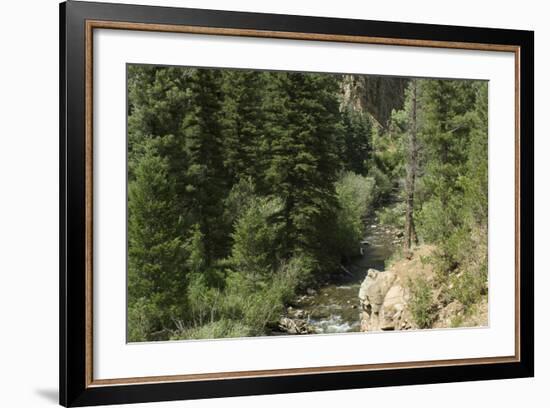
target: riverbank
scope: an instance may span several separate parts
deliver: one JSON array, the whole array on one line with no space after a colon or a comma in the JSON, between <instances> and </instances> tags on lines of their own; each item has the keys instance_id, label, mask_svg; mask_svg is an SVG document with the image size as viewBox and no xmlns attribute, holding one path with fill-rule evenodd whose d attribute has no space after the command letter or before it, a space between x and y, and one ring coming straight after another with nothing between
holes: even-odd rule
<instances>
[{"instance_id":1,"label":"riverbank","mask_svg":"<svg viewBox=\"0 0 550 408\"><path fill-rule=\"evenodd\" d=\"M360 331L400 330L461 327L482 327L488 325L488 307L487 296L480 296L479 300L472 304L465 304L457 298L455 288L461 276L459 273L454 279L441 279L435 272L430 257L436 252L436 246L422 245L415 248L408 258L397 258L384 270L369 269L367 276L360 286L359 296L361 309Z\"/></svg>"},{"instance_id":2,"label":"riverbank","mask_svg":"<svg viewBox=\"0 0 550 408\"><path fill-rule=\"evenodd\" d=\"M373 210L372 215L365 219L365 230L362 241L357 243L357 254L344 263L338 271L330 276L328 280L323 282L316 288L308 288L304 294L297 297L287 306L278 329L289 334L312 333L335 333L360 332L360 304L357 294L369 268L384 269L385 263L399 247L401 243L398 229L381 224Z\"/></svg>"}]
</instances>

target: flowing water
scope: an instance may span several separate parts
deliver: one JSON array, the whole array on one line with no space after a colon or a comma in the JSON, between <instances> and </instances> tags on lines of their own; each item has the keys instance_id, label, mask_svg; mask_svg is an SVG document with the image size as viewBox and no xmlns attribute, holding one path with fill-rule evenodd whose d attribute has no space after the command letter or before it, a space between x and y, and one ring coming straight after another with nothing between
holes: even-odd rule
<instances>
[{"instance_id":1,"label":"flowing water","mask_svg":"<svg viewBox=\"0 0 550 408\"><path fill-rule=\"evenodd\" d=\"M313 327L317 333L338 333L359 331L360 325L360 306L358 296L360 286L369 268L384 270L384 263L394 252L399 241L396 237L396 231L392 229L379 224L373 216L366 221L366 229L363 241L359 245L361 254L353 258L344 266L347 271L341 270L341 273L314 291L308 289L309 293L298 298L288 312L289 317L296 317L309 320L309 325Z\"/></svg>"}]
</instances>

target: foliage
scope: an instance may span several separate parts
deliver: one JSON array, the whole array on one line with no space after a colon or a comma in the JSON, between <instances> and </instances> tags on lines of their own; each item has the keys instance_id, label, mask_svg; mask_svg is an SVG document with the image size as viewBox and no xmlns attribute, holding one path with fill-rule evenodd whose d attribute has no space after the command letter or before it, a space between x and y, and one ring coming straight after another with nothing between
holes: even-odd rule
<instances>
[{"instance_id":1,"label":"foliage","mask_svg":"<svg viewBox=\"0 0 550 408\"><path fill-rule=\"evenodd\" d=\"M223 160L228 179L233 185L240 177L249 179L256 185L262 187L262 175L265 169L266 140L258 136L265 132L266 120L264 108L264 90L266 82L266 76L262 73L245 70L228 70L223 72L224 78L223 82L224 100L222 120L223 125L224 155Z\"/></svg>"},{"instance_id":2,"label":"foliage","mask_svg":"<svg viewBox=\"0 0 550 408\"><path fill-rule=\"evenodd\" d=\"M383 207L376 213L380 224L393 227L402 227L404 224L404 220L405 206L403 202L400 202L393 206Z\"/></svg>"},{"instance_id":3,"label":"foliage","mask_svg":"<svg viewBox=\"0 0 550 408\"><path fill-rule=\"evenodd\" d=\"M235 271L228 271L223 289L215 289L208 286L202 275L193 275L188 290L188 302L192 319L180 320L176 323L177 329L172 332L171 339L216 338L265 334L268 329L276 324L284 309L284 305L292 299L301 282L307 281L311 270L304 258L292 258L271 275L260 279L249 274Z\"/></svg>"},{"instance_id":4,"label":"foliage","mask_svg":"<svg viewBox=\"0 0 550 408\"><path fill-rule=\"evenodd\" d=\"M162 332L162 322L166 322L165 315L165 309L161 306L160 302L156 301L158 294L153 294L146 297L136 298L130 298L128 305L128 330L127 337L129 342L138 342L151 340L155 338L157 333Z\"/></svg>"},{"instance_id":5,"label":"foliage","mask_svg":"<svg viewBox=\"0 0 550 408\"><path fill-rule=\"evenodd\" d=\"M128 65L128 340L135 341L231 337L268 334L286 307L298 293L336 270L339 262L354 253L363 237L365 217L378 205L380 222L394 226L403 224L404 203L388 206L388 198L400 197L406 165L409 124L411 80L354 78L359 85L355 101L345 100L342 75L310 73L168 67ZM437 80L418 80L418 169L413 216L421 239L438 247L432 259L442 281L453 280L451 296L467 305L486 295L487 233L487 83L477 81ZM431 320L428 288L418 281L415 287L418 325L425 327ZM383 107L376 108L367 94L377 94ZM379 94L383 88L392 98Z\"/></svg>"},{"instance_id":6,"label":"foliage","mask_svg":"<svg viewBox=\"0 0 550 408\"><path fill-rule=\"evenodd\" d=\"M198 69L192 75L187 93L189 98L189 106L182 121L182 136L187 168L183 174L178 174L185 184L185 201L189 216L200 229L203 235L204 255L206 265L210 264L227 252L225 234L225 226L222 221L223 213L223 199L228 191L223 161L222 126L221 122L222 112L221 95L222 79L220 70L210 70Z\"/></svg>"},{"instance_id":7,"label":"foliage","mask_svg":"<svg viewBox=\"0 0 550 408\"><path fill-rule=\"evenodd\" d=\"M224 217L226 225L233 226L236 220L247 210L249 205L257 198L256 189L256 185L251 177L242 177L234 184L229 192L224 204L225 208Z\"/></svg>"},{"instance_id":8,"label":"foliage","mask_svg":"<svg viewBox=\"0 0 550 408\"><path fill-rule=\"evenodd\" d=\"M373 204L374 196L375 183L374 179L350 172L345 172L336 183L336 193L339 206L336 217L337 221L336 223L337 227L334 238L340 254L349 256L357 253L359 247L358 242L362 241L364 230L364 219Z\"/></svg>"},{"instance_id":9,"label":"foliage","mask_svg":"<svg viewBox=\"0 0 550 408\"><path fill-rule=\"evenodd\" d=\"M486 273L478 273L468 270L460 275L451 276L451 286L450 293L451 299L455 299L462 303L465 307L467 309L479 302L487 292L487 278Z\"/></svg>"},{"instance_id":10,"label":"foliage","mask_svg":"<svg viewBox=\"0 0 550 408\"><path fill-rule=\"evenodd\" d=\"M224 319L209 322L201 326L194 326L187 328L181 328L171 334L170 340L188 340L211 339L223 338L246 337L251 335L248 327L239 321Z\"/></svg>"},{"instance_id":11,"label":"foliage","mask_svg":"<svg viewBox=\"0 0 550 408\"><path fill-rule=\"evenodd\" d=\"M279 236L283 225L278 217L283 209L283 201L277 198L256 198L249 203L244 213L236 222L233 234L233 243L231 259L236 269L244 273L254 276L266 276L274 270L279 260Z\"/></svg>"},{"instance_id":12,"label":"foliage","mask_svg":"<svg viewBox=\"0 0 550 408\"><path fill-rule=\"evenodd\" d=\"M488 188L487 175L488 166L487 107L487 83L478 81L434 80L418 80L419 152L420 167L416 186L414 216L419 234L425 242L436 244L438 248L432 260L441 280L446 280L445 275L470 270L478 270L483 266L474 259L486 261L487 201ZM393 115L394 128L406 135L406 109Z\"/></svg>"},{"instance_id":13,"label":"foliage","mask_svg":"<svg viewBox=\"0 0 550 408\"><path fill-rule=\"evenodd\" d=\"M269 91L268 116L270 144L270 155L265 177L266 183L274 193L282 199L284 204L282 215L284 222L282 233L283 254L287 257L303 254L319 260L319 266L327 262L327 248L324 244L324 240L330 232L337 206L334 186L340 166L338 136L341 130L338 98L339 80L337 76L323 74L271 73L272 85ZM335 255L328 253L329 257Z\"/></svg>"},{"instance_id":14,"label":"foliage","mask_svg":"<svg viewBox=\"0 0 550 408\"><path fill-rule=\"evenodd\" d=\"M185 291L185 280L186 270L184 266L185 252L178 231L179 226L178 217L171 205L175 197L175 192L167 170L167 161L159 156L154 141L150 141L145 144L144 152L135 165L135 178L129 184L128 190L129 202L128 208L129 214L128 230L129 234L128 251L128 297L129 315L135 317L129 320L140 327L129 334L142 338L145 328L150 332L160 330L170 323L172 316L181 314L185 309L185 302L181 300L179 295ZM136 315L140 309L144 315L139 319Z\"/></svg>"},{"instance_id":15,"label":"foliage","mask_svg":"<svg viewBox=\"0 0 550 408\"><path fill-rule=\"evenodd\" d=\"M391 125L388 129L373 129L372 142L373 148L372 159L372 163L369 167L368 174L376 180L377 191L376 195L380 203L384 202L390 195L392 191L397 185L402 174L403 162L403 154L401 146L400 132L396 131L395 126Z\"/></svg>"},{"instance_id":16,"label":"foliage","mask_svg":"<svg viewBox=\"0 0 550 408\"><path fill-rule=\"evenodd\" d=\"M413 280L409 280L409 286L411 294L410 308L414 321L419 328L429 328L431 325L435 317L434 313L433 296L431 285L426 279L420 276Z\"/></svg>"},{"instance_id":17,"label":"foliage","mask_svg":"<svg viewBox=\"0 0 550 408\"><path fill-rule=\"evenodd\" d=\"M394 186L394 182L391 177L386 174L375 165L369 169L368 176L375 180L375 190L374 195L376 198L376 202L380 204L383 201L388 198Z\"/></svg>"},{"instance_id":18,"label":"foliage","mask_svg":"<svg viewBox=\"0 0 550 408\"><path fill-rule=\"evenodd\" d=\"M371 158L372 150L372 125L370 117L365 113L347 106L342 112L343 137L342 156L342 160L346 170L361 175L366 176L369 169L369 162L373 159Z\"/></svg>"},{"instance_id":19,"label":"foliage","mask_svg":"<svg viewBox=\"0 0 550 408\"><path fill-rule=\"evenodd\" d=\"M188 304L187 317L193 324L193 326L201 326L207 323L214 322L219 317L220 311L220 307L219 303L220 299L220 290L209 285L208 284L206 274L202 273L194 273L189 276L189 283L187 293L187 300Z\"/></svg>"},{"instance_id":20,"label":"foliage","mask_svg":"<svg viewBox=\"0 0 550 408\"><path fill-rule=\"evenodd\" d=\"M461 327L464 321L464 315L460 314L461 315L456 315L451 318L451 327L455 328L460 327Z\"/></svg>"}]
</instances>

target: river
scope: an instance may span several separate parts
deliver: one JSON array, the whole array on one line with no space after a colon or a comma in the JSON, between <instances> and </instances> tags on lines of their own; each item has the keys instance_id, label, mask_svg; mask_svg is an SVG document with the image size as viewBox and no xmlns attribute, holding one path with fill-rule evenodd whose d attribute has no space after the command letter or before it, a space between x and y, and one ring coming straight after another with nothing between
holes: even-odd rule
<instances>
[{"instance_id":1,"label":"river","mask_svg":"<svg viewBox=\"0 0 550 408\"><path fill-rule=\"evenodd\" d=\"M396 231L377 222L376 218L372 216L367 219L364 238L360 246L362 254L351 259L345 266L347 272L343 271L315 290L308 290L309 294L300 296L288 310L288 317L305 319L309 321L309 325L313 327L316 333L333 333L356 332L360 330L360 308L358 294L360 286L369 268L384 270L384 263L393 253L399 243L396 237Z\"/></svg>"}]
</instances>

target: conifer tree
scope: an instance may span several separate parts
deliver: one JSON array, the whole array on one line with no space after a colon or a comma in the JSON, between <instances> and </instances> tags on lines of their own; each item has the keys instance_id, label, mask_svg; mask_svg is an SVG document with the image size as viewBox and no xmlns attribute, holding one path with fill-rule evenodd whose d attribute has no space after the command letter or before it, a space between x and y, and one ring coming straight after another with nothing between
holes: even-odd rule
<instances>
[{"instance_id":1,"label":"conifer tree","mask_svg":"<svg viewBox=\"0 0 550 408\"><path fill-rule=\"evenodd\" d=\"M342 112L343 135L343 139L342 161L345 169L364 176L368 174L368 162L371 161L372 141L372 124L370 119L365 112L356 110L351 107L345 107Z\"/></svg>"},{"instance_id":2,"label":"conifer tree","mask_svg":"<svg viewBox=\"0 0 550 408\"><path fill-rule=\"evenodd\" d=\"M223 122L224 164L228 174L228 179L231 184L235 184L241 178L251 179L258 188L261 183L261 176L264 170L263 153L265 117L263 107L263 91L265 84L265 78L263 72L246 70L224 71L223 82L224 97L223 114Z\"/></svg>"},{"instance_id":3,"label":"conifer tree","mask_svg":"<svg viewBox=\"0 0 550 408\"><path fill-rule=\"evenodd\" d=\"M444 207L452 205L452 192L459 187L457 184L458 176L463 173L468 151L464 147L469 145L469 138L470 126L464 115L475 105L475 89L472 83L467 81L441 80L431 80L425 82L423 92L424 132L425 146L430 160L426 167L427 175L426 181L441 200Z\"/></svg>"},{"instance_id":4,"label":"conifer tree","mask_svg":"<svg viewBox=\"0 0 550 408\"><path fill-rule=\"evenodd\" d=\"M167 160L159 155L156 145L156 140L151 139L144 143L143 152L136 161L134 179L128 185L128 292L130 308L140 303L146 311L146 318L149 331L161 330L171 324L171 319L182 314L186 308L181 294L185 292L186 272L183 261L185 256L180 235L179 215L173 205L176 197L173 180L169 173Z\"/></svg>"},{"instance_id":5,"label":"conifer tree","mask_svg":"<svg viewBox=\"0 0 550 408\"><path fill-rule=\"evenodd\" d=\"M185 157L187 166L185 176L185 206L191 215L194 224L198 224L201 233L204 238L204 253L206 265L210 265L215 259L221 257L226 249L226 232L222 221L223 215L223 207L222 202L227 192L227 182L223 164L222 128L221 124L222 92L221 87L222 83L221 70L197 69L192 75L187 93L189 98L189 103L182 124L182 135L185 145Z\"/></svg>"},{"instance_id":6,"label":"conifer tree","mask_svg":"<svg viewBox=\"0 0 550 408\"><path fill-rule=\"evenodd\" d=\"M465 193L466 208L470 211L469 218L472 223L486 227L488 215L488 83L481 83L478 88L476 98L475 108L472 112L471 119L470 145L468 154L467 169L466 177L461 178Z\"/></svg>"},{"instance_id":7,"label":"conifer tree","mask_svg":"<svg viewBox=\"0 0 550 408\"><path fill-rule=\"evenodd\" d=\"M255 281L275 271L278 265L278 252L277 243L280 225L276 215L281 211L282 203L280 199L270 199L266 197L253 199L244 213L238 219L235 225L235 229L233 234L234 242L231 259L232 263L236 266L239 271L248 275Z\"/></svg>"},{"instance_id":8,"label":"conifer tree","mask_svg":"<svg viewBox=\"0 0 550 408\"><path fill-rule=\"evenodd\" d=\"M185 155L184 144L185 140L182 131L182 122L190 102L187 90L194 69L190 68L168 67L158 67L143 65L129 65L128 70L128 103L129 107L128 120L128 176L131 181L134 176L134 166L143 150L149 139L157 139L156 148L161 156L167 159L168 171L172 177L178 197L173 203L179 210L181 214L186 214L183 206L184 180L182 176L186 172L187 162Z\"/></svg>"},{"instance_id":9,"label":"conifer tree","mask_svg":"<svg viewBox=\"0 0 550 408\"><path fill-rule=\"evenodd\" d=\"M460 178L466 173L472 128L471 111L475 106L477 90L475 82L451 80L428 80L423 83L422 101L423 128L421 137L424 150L424 159L423 168L425 173L422 180L426 200L422 205L420 217L425 238L429 241L440 245L441 261L440 269L450 273L460 264L460 247L466 232L464 228L464 186Z\"/></svg>"},{"instance_id":10,"label":"conifer tree","mask_svg":"<svg viewBox=\"0 0 550 408\"><path fill-rule=\"evenodd\" d=\"M363 239L366 215L373 204L392 210L387 219L404 227L405 251L410 249L417 228L421 240L435 245L434 260L441 258L444 272L477 270L475 290L480 294L486 285L487 207L487 82L454 80L350 78L366 84L360 103L350 103L343 89L341 75L132 65L128 67L128 331L130 341L176 338L206 338L267 333L299 289L321 281L313 272L336 272L340 262L351 261ZM388 204L379 197L395 199L398 188L402 202Z\"/></svg>"},{"instance_id":11,"label":"conifer tree","mask_svg":"<svg viewBox=\"0 0 550 408\"><path fill-rule=\"evenodd\" d=\"M305 253L320 261L328 252L323 250L323 241L334 218L336 204L334 184L340 166L338 141L340 130L339 102L336 96L339 88L338 77L329 75L290 73L271 74L275 87L271 91L270 128L271 132L270 161L266 179L273 192L284 200L284 208L282 214L284 220L283 239L287 254Z\"/></svg>"}]
</instances>

